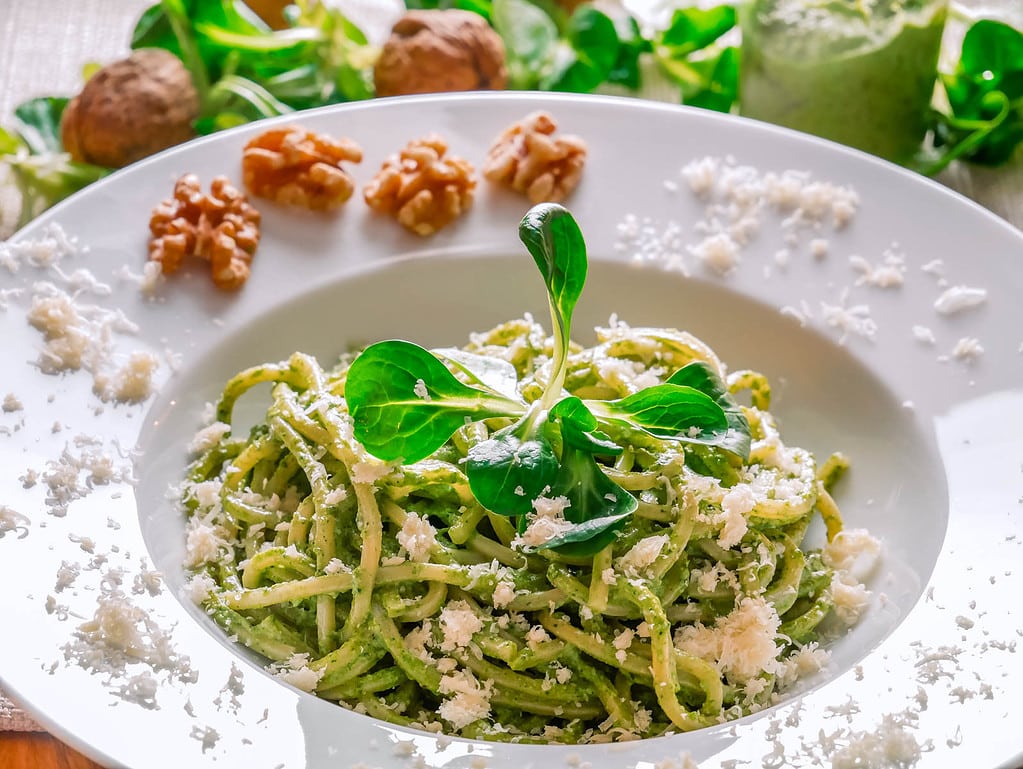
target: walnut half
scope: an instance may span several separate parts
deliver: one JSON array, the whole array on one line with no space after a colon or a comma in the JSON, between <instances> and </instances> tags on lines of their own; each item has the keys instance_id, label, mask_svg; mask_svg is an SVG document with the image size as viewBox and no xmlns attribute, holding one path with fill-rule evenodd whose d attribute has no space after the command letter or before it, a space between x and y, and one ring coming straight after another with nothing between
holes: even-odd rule
<instances>
[{"instance_id":1,"label":"walnut half","mask_svg":"<svg viewBox=\"0 0 1023 769\"><path fill-rule=\"evenodd\" d=\"M342 162L362 162L362 149L354 142L347 139L336 139L292 125L268 130L248 142L243 151L242 164L244 185L250 193L286 205L314 210L331 210L340 207L352 196L355 188L354 179L341 167Z\"/></svg>"},{"instance_id":2,"label":"walnut half","mask_svg":"<svg viewBox=\"0 0 1023 769\"><path fill-rule=\"evenodd\" d=\"M372 209L395 216L402 225L419 235L427 236L446 226L471 207L476 184L473 165L460 157L446 156L447 145L442 137L434 134L422 139L411 141L399 154L388 157L378 173L364 188L365 201Z\"/></svg>"},{"instance_id":3,"label":"walnut half","mask_svg":"<svg viewBox=\"0 0 1023 769\"><path fill-rule=\"evenodd\" d=\"M558 126L547 112L538 111L531 114L507 128L493 143L484 162L483 174L488 180L506 185L518 192L525 194L532 203L548 201L557 202L565 199L578 184L586 158L587 146L582 139L574 135L552 136Z\"/></svg>"},{"instance_id":4,"label":"walnut half","mask_svg":"<svg viewBox=\"0 0 1023 769\"><path fill-rule=\"evenodd\" d=\"M185 256L197 256L210 262L213 282L219 289L232 290L239 288L249 278L251 262L260 238L260 213L248 203L244 194L231 184L227 177L219 176L212 181L209 194L203 194L198 176L188 173L176 182L173 197L160 203L153 211L150 224L149 260L160 263L162 272L169 274L178 270Z\"/></svg>"}]
</instances>

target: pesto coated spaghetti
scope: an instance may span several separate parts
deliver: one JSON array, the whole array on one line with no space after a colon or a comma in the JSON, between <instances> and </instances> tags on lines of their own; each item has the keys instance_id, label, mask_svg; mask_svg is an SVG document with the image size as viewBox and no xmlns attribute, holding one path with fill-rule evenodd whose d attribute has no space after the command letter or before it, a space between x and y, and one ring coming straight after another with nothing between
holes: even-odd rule
<instances>
[{"instance_id":1,"label":"pesto coated spaghetti","mask_svg":"<svg viewBox=\"0 0 1023 769\"><path fill-rule=\"evenodd\" d=\"M836 606L848 621L851 584L828 554L799 548L812 518L821 514L831 542L841 538L842 519L826 488L846 464L837 454L819 468L810 452L783 444L769 411L771 389L763 376L746 370L727 374L710 347L683 331L632 328L614 321L591 348L572 347L564 361L563 391L591 403L621 399L658 384L689 363L701 362L749 405L741 406L752 441L747 460L713 445L683 442L614 423L618 453L593 451L602 473L635 499L633 512L618 523L597 553L581 555L543 546L565 521L569 500L550 491L529 500L532 510L516 519L484 508L471 492L465 465L471 450L514 422L509 416L466 421L437 451L417 462L379 461L355 439L345 391L351 356L327 372L306 354L242 372L229 381L217 406L217 421L198 436L182 499L188 513L189 564L202 605L225 631L270 660L286 680L328 699L388 721L475 738L570 743L628 739L696 729L767 706L814 658L818 627ZM548 386L557 343L528 317L473 336L466 352L514 366L516 392L526 404L536 403ZM253 385L272 382L272 401L265 418L247 437L231 434L229 426L235 401ZM462 382L471 378L449 355L438 358ZM419 379L416 395L431 398Z\"/></svg>"}]
</instances>

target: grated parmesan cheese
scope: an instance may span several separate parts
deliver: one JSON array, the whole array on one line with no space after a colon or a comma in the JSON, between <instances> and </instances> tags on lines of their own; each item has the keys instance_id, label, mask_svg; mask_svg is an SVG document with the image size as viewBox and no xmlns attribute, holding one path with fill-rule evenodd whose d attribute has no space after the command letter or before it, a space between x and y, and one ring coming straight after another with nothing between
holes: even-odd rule
<instances>
[{"instance_id":1,"label":"grated parmesan cheese","mask_svg":"<svg viewBox=\"0 0 1023 769\"><path fill-rule=\"evenodd\" d=\"M642 576L660 555L663 549L669 543L669 537L665 535L656 535L639 540L632 548L619 559L619 566L627 576L634 577Z\"/></svg>"},{"instance_id":2,"label":"grated parmesan cheese","mask_svg":"<svg viewBox=\"0 0 1023 769\"><path fill-rule=\"evenodd\" d=\"M843 345L850 333L868 339L873 339L877 331L877 323L872 319L869 305L863 304L847 306L847 292L843 292L838 305L821 301L820 306L823 319L826 325L841 331L839 343Z\"/></svg>"},{"instance_id":3,"label":"grated parmesan cheese","mask_svg":"<svg viewBox=\"0 0 1023 769\"><path fill-rule=\"evenodd\" d=\"M30 519L8 506L0 503L0 540L9 532L15 532L19 530L23 530L27 532L27 527L30 523Z\"/></svg>"},{"instance_id":4,"label":"grated parmesan cheese","mask_svg":"<svg viewBox=\"0 0 1023 769\"><path fill-rule=\"evenodd\" d=\"M431 401L431 396L424 380L420 378L416 380L413 390L416 397L425 401Z\"/></svg>"},{"instance_id":5,"label":"grated parmesan cheese","mask_svg":"<svg viewBox=\"0 0 1023 769\"><path fill-rule=\"evenodd\" d=\"M136 351L130 354L128 361L111 375L100 372L94 373L94 391L104 402L131 403L139 403L145 400L153 393L153 376L160 366L159 361L152 353Z\"/></svg>"},{"instance_id":6,"label":"grated parmesan cheese","mask_svg":"<svg viewBox=\"0 0 1023 769\"><path fill-rule=\"evenodd\" d=\"M468 670L460 670L441 677L439 688L441 694L452 696L441 703L437 710L438 714L456 729L461 729L475 721L486 718L490 715L490 698L493 692L493 683L488 680L482 683Z\"/></svg>"},{"instance_id":7,"label":"grated parmesan cheese","mask_svg":"<svg viewBox=\"0 0 1023 769\"><path fill-rule=\"evenodd\" d=\"M756 500L753 489L748 483L739 483L729 489L721 501L721 513L714 516L714 524L721 524L721 530L717 541L720 546L727 549L733 547L739 543L748 530L747 517L754 508Z\"/></svg>"},{"instance_id":8,"label":"grated parmesan cheese","mask_svg":"<svg viewBox=\"0 0 1023 769\"><path fill-rule=\"evenodd\" d=\"M514 584L509 581L503 580L496 583L492 597L492 602L495 608L504 608L515 598L516 592Z\"/></svg>"},{"instance_id":9,"label":"grated parmesan cheese","mask_svg":"<svg viewBox=\"0 0 1023 769\"><path fill-rule=\"evenodd\" d=\"M935 345L937 340L934 333L930 328L920 325L914 325L912 328L912 333L915 340L921 344L928 345Z\"/></svg>"},{"instance_id":10,"label":"grated parmesan cheese","mask_svg":"<svg viewBox=\"0 0 1023 769\"><path fill-rule=\"evenodd\" d=\"M541 496L533 500L533 511L527 514L528 525L521 535L515 537L512 541L511 545L518 548L527 547L536 548L542 546L557 536L570 530L574 525L564 517L564 510L570 506L570 501L564 496L549 498Z\"/></svg>"},{"instance_id":11,"label":"grated parmesan cheese","mask_svg":"<svg viewBox=\"0 0 1023 769\"><path fill-rule=\"evenodd\" d=\"M442 634L442 640L439 647L442 651L448 652L467 647L471 642L475 634L482 630L483 623L466 601L460 600L448 604L441 610L439 618Z\"/></svg>"},{"instance_id":12,"label":"grated parmesan cheese","mask_svg":"<svg viewBox=\"0 0 1023 769\"><path fill-rule=\"evenodd\" d=\"M372 485L389 474L392 469L391 465L372 458L355 463L352 468L351 479L353 483Z\"/></svg>"},{"instance_id":13,"label":"grated parmesan cheese","mask_svg":"<svg viewBox=\"0 0 1023 769\"><path fill-rule=\"evenodd\" d=\"M188 452L193 455L203 454L218 444L230 431L230 425L219 421L215 421L196 432L188 447Z\"/></svg>"},{"instance_id":14,"label":"grated parmesan cheese","mask_svg":"<svg viewBox=\"0 0 1023 769\"><path fill-rule=\"evenodd\" d=\"M873 265L864 258L857 255L850 256L849 261L851 267L860 274L854 285L867 285L879 288L898 288L904 284L906 270L905 257L891 248L885 251L883 264Z\"/></svg>"},{"instance_id":15,"label":"grated parmesan cheese","mask_svg":"<svg viewBox=\"0 0 1023 769\"><path fill-rule=\"evenodd\" d=\"M679 649L712 662L731 682L744 683L764 672L776 674L782 667L777 658L779 651L777 640L781 621L773 606L760 596L742 597L734 609L727 615L717 618L713 627L707 627L701 623L680 626L675 635L675 645Z\"/></svg>"},{"instance_id":16,"label":"grated parmesan cheese","mask_svg":"<svg viewBox=\"0 0 1023 769\"><path fill-rule=\"evenodd\" d=\"M707 267L719 275L724 276L732 272L738 265L740 258L739 253L740 247L728 233L716 233L706 237L696 245L688 247L689 251L695 256Z\"/></svg>"},{"instance_id":17,"label":"grated parmesan cheese","mask_svg":"<svg viewBox=\"0 0 1023 769\"><path fill-rule=\"evenodd\" d=\"M269 665L268 671L279 680L303 691L313 692L326 671L326 666L315 669L309 667L309 655L304 653L292 655L285 663Z\"/></svg>"},{"instance_id":18,"label":"grated parmesan cheese","mask_svg":"<svg viewBox=\"0 0 1023 769\"><path fill-rule=\"evenodd\" d=\"M957 360L971 362L979 358L983 354L984 349L978 339L971 337L963 337L958 340L952 351L952 356Z\"/></svg>"},{"instance_id":19,"label":"grated parmesan cheese","mask_svg":"<svg viewBox=\"0 0 1023 769\"><path fill-rule=\"evenodd\" d=\"M398 543L408 555L409 560L416 562L424 562L428 560L433 549L436 545L436 530L425 516L421 516L411 511L406 517L396 537Z\"/></svg>"},{"instance_id":20,"label":"grated parmesan cheese","mask_svg":"<svg viewBox=\"0 0 1023 769\"><path fill-rule=\"evenodd\" d=\"M881 551L881 542L864 528L842 530L823 548L822 559L825 564L834 570L847 572L858 580L868 577L875 567Z\"/></svg>"},{"instance_id":21,"label":"grated parmesan cheese","mask_svg":"<svg viewBox=\"0 0 1023 769\"><path fill-rule=\"evenodd\" d=\"M934 310L943 315L949 315L959 313L972 308L978 307L987 301L987 290L980 288L969 287L964 285L956 285L945 290L934 303Z\"/></svg>"}]
</instances>

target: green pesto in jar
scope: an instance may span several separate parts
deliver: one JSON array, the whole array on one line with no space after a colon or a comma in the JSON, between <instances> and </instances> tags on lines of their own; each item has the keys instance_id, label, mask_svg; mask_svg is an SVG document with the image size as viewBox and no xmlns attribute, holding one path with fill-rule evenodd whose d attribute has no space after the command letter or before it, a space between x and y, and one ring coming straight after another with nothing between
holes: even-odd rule
<instances>
[{"instance_id":1,"label":"green pesto in jar","mask_svg":"<svg viewBox=\"0 0 1023 769\"><path fill-rule=\"evenodd\" d=\"M896 162L907 162L919 148L925 135L946 11L946 0L751 0L742 12L741 114L799 130L852 146Z\"/></svg>"}]
</instances>

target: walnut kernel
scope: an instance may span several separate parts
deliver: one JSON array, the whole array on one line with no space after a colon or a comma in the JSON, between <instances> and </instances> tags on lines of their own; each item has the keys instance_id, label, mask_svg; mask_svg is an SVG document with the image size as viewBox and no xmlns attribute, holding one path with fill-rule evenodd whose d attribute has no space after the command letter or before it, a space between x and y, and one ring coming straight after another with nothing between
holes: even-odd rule
<instances>
[{"instance_id":1,"label":"walnut kernel","mask_svg":"<svg viewBox=\"0 0 1023 769\"><path fill-rule=\"evenodd\" d=\"M557 202L563 200L574 190L581 176L587 153L586 143L575 135L552 136L558 126L548 113L542 111L533 113L506 129L495 141L488 152L483 168L483 175L489 180L507 185L516 191L525 194L532 203L548 201Z\"/></svg>"},{"instance_id":2,"label":"walnut kernel","mask_svg":"<svg viewBox=\"0 0 1023 769\"><path fill-rule=\"evenodd\" d=\"M362 162L362 149L349 139L336 139L292 125L268 130L248 142L243 151L242 164L244 185L250 193L286 205L316 210L333 210L344 204L354 192L356 182L340 165L344 162Z\"/></svg>"},{"instance_id":3,"label":"walnut kernel","mask_svg":"<svg viewBox=\"0 0 1023 769\"><path fill-rule=\"evenodd\" d=\"M447 145L442 137L433 134L428 137L410 142L399 154L388 157L379 172L364 189L365 202L374 210L393 215L406 228L422 236L430 235L450 223L471 207L476 184L473 166L466 160L453 156L446 157Z\"/></svg>"},{"instance_id":4,"label":"walnut kernel","mask_svg":"<svg viewBox=\"0 0 1023 769\"><path fill-rule=\"evenodd\" d=\"M162 202L154 208L150 222L149 259L160 264L162 272L169 274L178 270L185 256L197 256L210 262L213 282L219 289L230 290L239 288L249 278L251 262L260 238L260 213L248 203L244 194L231 184L227 177L219 176L212 181L209 194L203 194L198 176L188 173L176 182L173 197Z\"/></svg>"}]
</instances>

